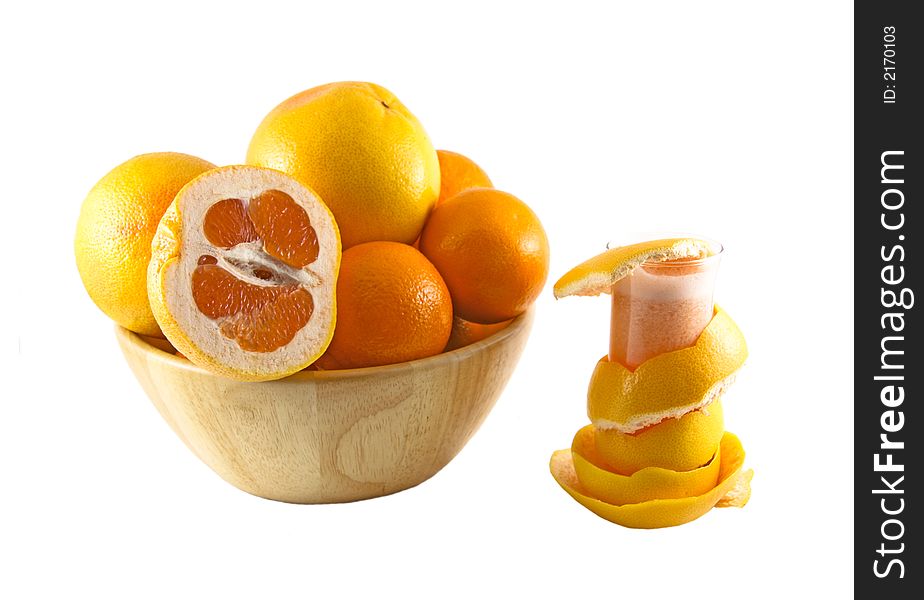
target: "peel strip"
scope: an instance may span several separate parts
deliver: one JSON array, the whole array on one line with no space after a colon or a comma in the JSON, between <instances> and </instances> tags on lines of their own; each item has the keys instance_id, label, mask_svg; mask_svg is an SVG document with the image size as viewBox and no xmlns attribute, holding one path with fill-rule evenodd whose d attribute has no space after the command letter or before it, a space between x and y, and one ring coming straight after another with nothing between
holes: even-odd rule
<instances>
[{"instance_id":1,"label":"peel strip","mask_svg":"<svg viewBox=\"0 0 924 600\"><path fill-rule=\"evenodd\" d=\"M655 499L633 504L615 505L591 496L578 479L574 466L571 450L559 450L553 453L550 462L550 471L561 487L578 502L599 516L609 521L626 527L650 529L680 525L697 519L716 506L722 507L731 506L743 507L747 502L752 471L741 472L745 454L739 439L732 433L726 431L720 446L721 464L718 484L704 494L683 498Z\"/></svg>"},{"instance_id":2,"label":"peel strip","mask_svg":"<svg viewBox=\"0 0 924 600\"><path fill-rule=\"evenodd\" d=\"M570 270L555 283L553 290L556 299L574 295L583 296L592 296L610 292L614 284L631 273L636 268L646 262L658 262L688 258L703 258L711 254L711 246L707 241L690 238L673 238L656 240L612 248L578 265Z\"/></svg>"},{"instance_id":3,"label":"peel strip","mask_svg":"<svg viewBox=\"0 0 924 600\"><path fill-rule=\"evenodd\" d=\"M633 504L650 500L689 497L706 493L717 484L720 471L721 457L720 446L717 446L712 460L704 466L688 471L677 471L656 467L645 467L628 476L609 471L595 447L593 425L587 425L577 432L572 445L572 459L578 480L590 496L614 505Z\"/></svg>"},{"instance_id":4,"label":"peel strip","mask_svg":"<svg viewBox=\"0 0 924 600\"><path fill-rule=\"evenodd\" d=\"M715 315L701 335L694 346L656 356L644 362L633 371L616 362L610 362L605 357L598 362L589 385L587 410L591 422L600 429L616 429L623 433L632 433L668 418L678 418L690 412L703 408L722 395L747 357L747 347L743 336L735 323L720 307L716 306Z\"/></svg>"}]
</instances>

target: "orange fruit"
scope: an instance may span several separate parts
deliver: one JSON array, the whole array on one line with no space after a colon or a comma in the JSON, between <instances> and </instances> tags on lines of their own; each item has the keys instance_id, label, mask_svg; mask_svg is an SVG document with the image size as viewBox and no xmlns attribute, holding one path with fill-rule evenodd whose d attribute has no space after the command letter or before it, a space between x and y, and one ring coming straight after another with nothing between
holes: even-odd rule
<instances>
[{"instance_id":1,"label":"orange fruit","mask_svg":"<svg viewBox=\"0 0 924 600\"><path fill-rule=\"evenodd\" d=\"M164 333L179 352L198 365L243 381L276 379L305 368L324 352L333 334L336 314L335 294L340 255L339 233L331 213L312 190L280 172L248 166L234 166L210 170L182 188L162 219L152 242L152 256L148 273L148 294L153 312Z\"/></svg>"},{"instance_id":2,"label":"orange fruit","mask_svg":"<svg viewBox=\"0 0 924 600\"><path fill-rule=\"evenodd\" d=\"M452 306L449 292L438 271L420 252L408 245L392 242L370 242L352 247L344 252L337 286L338 304L338 320L332 343L318 365L325 369L341 369L376 366L414 360L441 353L446 345L452 325Z\"/></svg>"},{"instance_id":3,"label":"orange fruit","mask_svg":"<svg viewBox=\"0 0 924 600\"><path fill-rule=\"evenodd\" d=\"M463 191L434 210L421 236L420 249L441 273L451 293L456 314L463 319L478 323L496 323L513 318L526 310L538 296L546 280L549 262L549 247L547 238L539 219L527 205L511 194L488 188L477 188Z\"/></svg>"},{"instance_id":4,"label":"orange fruit","mask_svg":"<svg viewBox=\"0 0 924 600\"><path fill-rule=\"evenodd\" d=\"M116 323L138 334L163 337L153 315L147 298L146 277L152 239L160 219L178 191L193 178L215 166L194 156L170 152L139 155L114 168L91 189L83 203L77 225L74 245L77 267L86 290L96 305Z\"/></svg>"},{"instance_id":5,"label":"orange fruit","mask_svg":"<svg viewBox=\"0 0 924 600\"><path fill-rule=\"evenodd\" d=\"M464 190L481 187L494 188L493 184L487 174L472 160L461 154L445 150L437 150L440 170L440 191L437 206Z\"/></svg>"},{"instance_id":6,"label":"orange fruit","mask_svg":"<svg viewBox=\"0 0 924 600\"><path fill-rule=\"evenodd\" d=\"M359 82L340 82L321 86L299 93L280 104L265 117L251 140L247 155L247 163L282 170L314 189L331 209L340 227L344 249L369 241L389 240L411 244L417 238L438 197L440 188L440 169L436 152L422 126L414 116L391 92L375 84Z\"/></svg>"},{"instance_id":7,"label":"orange fruit","mask_svg":"<svg viewBox=\"0 0 924 600\"><path fill-rule=\"evenodd\" d=\"M446 352L461 348L482 340L507 327L513 319L507 320L494 324L480 324L467 321L459 317L454 317L452 328L448 343L445 348Z\"/></svg>"}]
</instances>

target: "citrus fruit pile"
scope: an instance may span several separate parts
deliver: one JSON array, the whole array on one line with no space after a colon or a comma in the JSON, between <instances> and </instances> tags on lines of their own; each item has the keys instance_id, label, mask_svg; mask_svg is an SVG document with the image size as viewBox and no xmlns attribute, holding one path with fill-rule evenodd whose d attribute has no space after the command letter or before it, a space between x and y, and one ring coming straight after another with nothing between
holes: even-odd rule
<instances>
[{"instance_id":1,"label":"citrus fruit pile","mask_svg":"<svg viewBox=\"0 0 924 600\"><path fill-rule=\"evenodd\" d=\"M419 121L390 91L369 82L339 82L312 88L283 101L264 118L250 142L245 165L219 167L190 155L169 152L140 155L116 167L93 187L82 206L74 244L78 270L91 299L120 326L146 336L167 338L181 357L228 377L245 380L274 380L306 368L337 369L369 367L419 359L463 347L498 332L536 300L547 278L549 251L547 237L536 214L515 196L495 189L484 170L464 155L435 149Z\"/></svg>"},{"instance_id":2,"label":"citrus fruit pile","mask_svg":"<svg viewBox=\"0 0 924 600\"><path fill-rule=\"evenodd\" d=\"M655 355L632 370L606 356L597 363L588 390L588 413L591 423L576 433L571 448L554 452L549 466L553 477L574 499L598 515L617 524L637 528L654 528L678 525L694 520L716 506L743 506L749 498L752 471L743 471L744 451L737 437L725 431L721 398L747 357L747 348L740 330L728 315L716 305L713 317L692 346ZM553 286L556 297L608 293L617 282L643 265L668 261L681 261L702 258L706 248L696 240L671 239L614 248L574 268Z\"/></svg>"}]
</instances>

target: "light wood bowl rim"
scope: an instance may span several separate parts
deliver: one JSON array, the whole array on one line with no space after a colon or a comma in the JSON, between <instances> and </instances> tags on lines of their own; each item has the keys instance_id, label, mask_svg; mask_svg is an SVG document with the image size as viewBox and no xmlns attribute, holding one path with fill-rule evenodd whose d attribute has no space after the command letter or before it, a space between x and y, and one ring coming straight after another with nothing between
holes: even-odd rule
<instances>
[{"instance_id":1,"label":"light wood bowl rim","mask_svg":"<svg viewBox=\"0 0 924 600\"><path fill-rule=\"evenodd\" d=\"M328 380L358 380L408 370L425 369L438 366L442 362L450 362L454 360L462 360L487 348L501 343L521 330L530 327L533 320L535 308L530 307L527 311L514 318L512 322L501 330L484 339L467 346L421 359L373 367L317 371L300 371L292 375L273 381L284 382L302 382ZM143 336L116 324L116 335L124 339L132 345L140 348L149 358L167 364L171 368L190 371L199 375L224 378L224 377L196 365L190 361L157 347Z\"/></svg>"}]
</instances>

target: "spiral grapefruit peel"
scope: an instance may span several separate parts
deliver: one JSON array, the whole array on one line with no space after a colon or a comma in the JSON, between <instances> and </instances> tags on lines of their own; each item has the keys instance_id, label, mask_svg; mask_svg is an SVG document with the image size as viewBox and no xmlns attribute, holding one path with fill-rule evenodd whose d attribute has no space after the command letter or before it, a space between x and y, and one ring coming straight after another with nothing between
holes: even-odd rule
<instances>
[{"instance_id":1,"label":"spiral grapefruit peel","mask_svg":"<svg viewBox=\"0 0 924 600\"><path fill-rule=\"evenodd\" d=\"M670 418L678 418L690 412L702 409L721 396L733 382L735 375L747 358L747 348L743 335L728 314L717 306L714 316L693 347L662 354L645 361L633 372L617 362L610 362L604 357L597 363L589 385L587 409L590 420L597 428L613 429L630 434Z\"/></svg>"},{"instance_id":2,"label":"spiral grapefruit peel","mask_svg":"<svg viewBox=\"0 0 924 600\"><path fill-rule=\"evenodd\" d=\"M732 433L726 431L720 447L718 483L707 492L692 496L668 498L654 498L641 502L616 505L593 496L577 475L571 450L559 450L553 453L550 463L550 471L561 487L578 502L599 516L609 521L626 527L651 529L680 525L694 520L705 514L714 507L743 507L749 499L752 470L742 471L745 454L739 439Z\"/></svg>"},{"instance_id":3,"label":"spiral grapefruit peel","mask_svg":"<svg viewBox=\"0 0 924 600\"><path fill-rule=\"evenodd\" d=\"M683 524L698 518L714 507L744 507L750 496L751 470L742 470L745 454L739 438L725 430L720 399L747 357L747 347L741 332L729 316L716 305L711 321L693 346L657 355L631 370L604 357L596 366L588 391L588 415L592 423L577 432L571 448L553 452L549 469L560 486L582 505L606 520L631 528L659 528ZM555 297L609 293L615 283L644 263L696 259L710 257L712 245L699 239L664 239L611 249L573 268L554 285Z\"/></svg>"},{"instance_id":4,"label":"spiral grapefruit peel","mask_svg":"<svg viewBox=\"0 0 924 600\"><path fill-rule=\"evenodd\" d=\"M705 465L688 471L677 471L651 466L640 469L629 475L612 472L598 452L595 441L595 429L593 425L588 425L577 431L570 451L574 470L586 494L613 505L634 504L650 500L688 497L702 495L715 487L718 482L721 459L720 444L715 444L712 455Z\"/></svg>"},{"instance_id":5,"label":"spiral grapefruit peel","mask_svg":"<svg viewBox=\"0 0 924 600\"><path fill-rule=\"evenodd\" d=\"M154 316L169 341L192 362L231 378L256 381L278 379L307 367L323 353L332 339L336 318L335 292L341 256L339 231L330 210L311 189L278 171L250 166L230 166L207 171L182 188L162 218L154 237L148 273L148 295Z\"/></svg>"},{"instance_id":6,"label":"spiral grapefruit peel","mask_svg":"<svg viewBox=\"0 0 924 600\"><path fill-rule=\"evenodd\" d=\"M570 270L555 283L553 291L556 300L572 295L583 296L594 296L604 293L608 294L615 283L646 262L658 262L675 260L704 258L710 255L712 244L704 240L689 238L673 238L644 242L627 246L614 247L578 265Z\"/></svg>"},{"instance_id":7,"label":"spiral grapefruit peel","mask_svg":"<svg viewBox=\"0 0 924 600\"><path fill-rule=\"evenodd\" d=\"M611 471L628 475L646 467L653 466L678 471L688 471L707 464L714 454L724 432L724 413L721 401L716 400L703 409L687 413L680 417L668 418L657 424L629 434L613 429L605 429L594 425L594 436L595 448L602 459L609 466Z\"/></svg>"}]
</instances>

